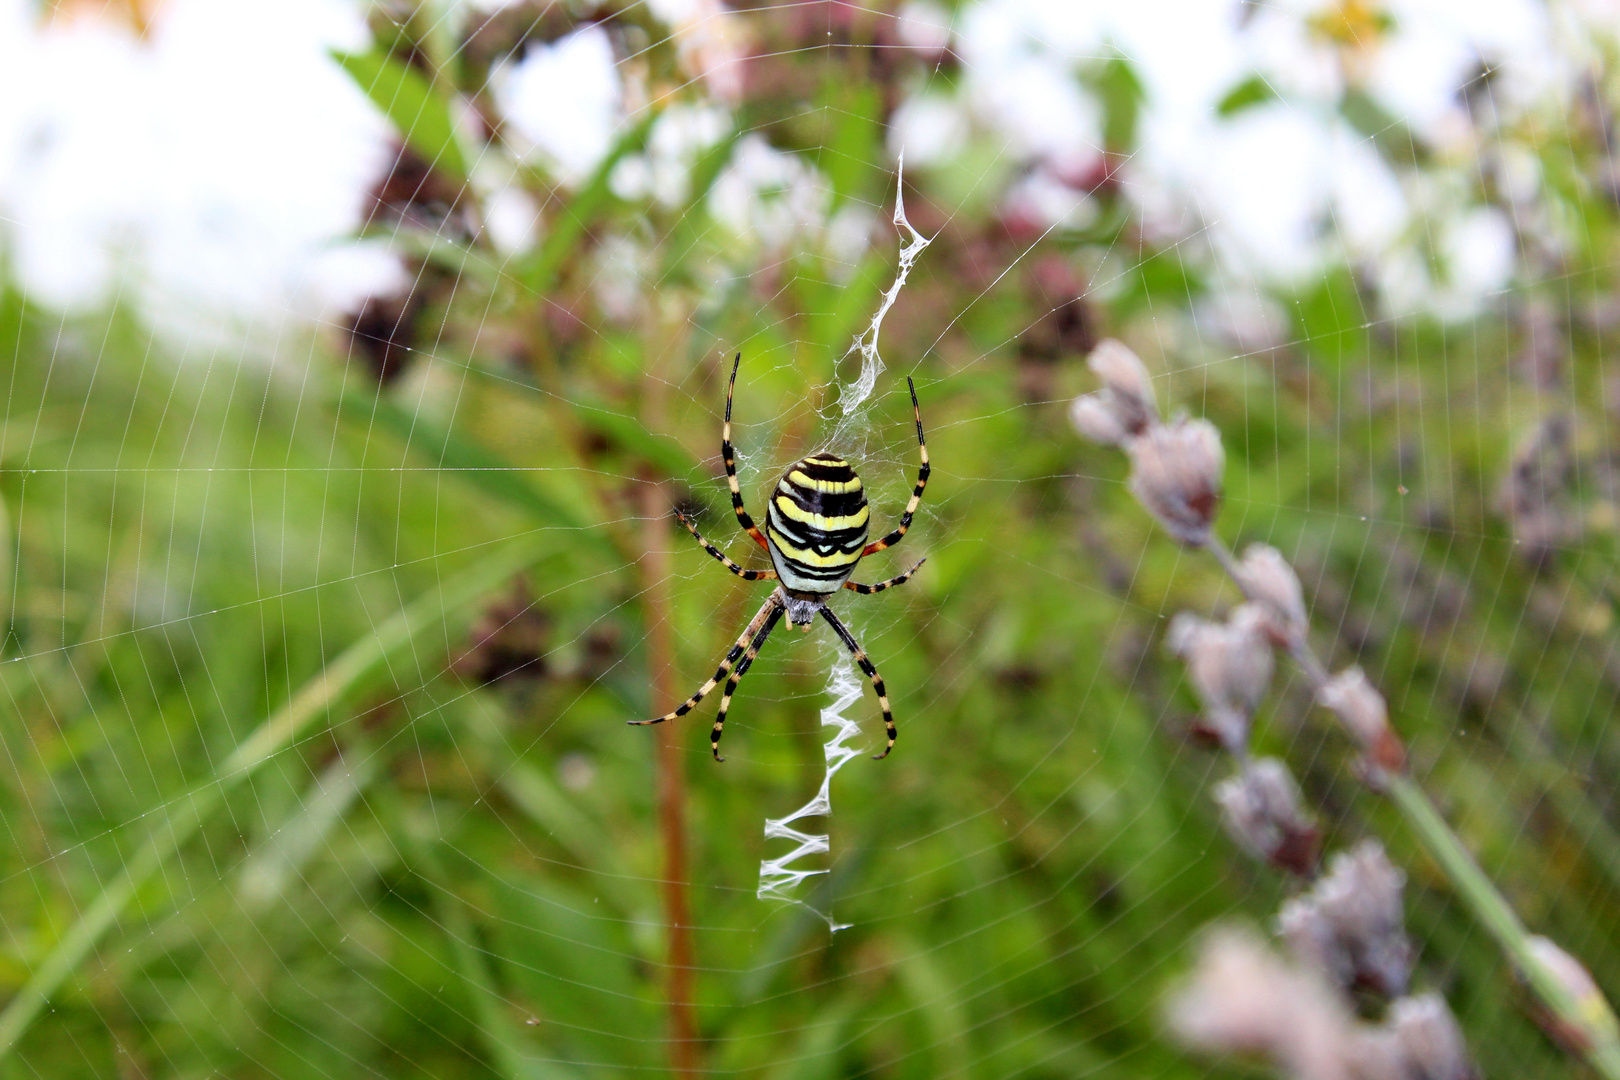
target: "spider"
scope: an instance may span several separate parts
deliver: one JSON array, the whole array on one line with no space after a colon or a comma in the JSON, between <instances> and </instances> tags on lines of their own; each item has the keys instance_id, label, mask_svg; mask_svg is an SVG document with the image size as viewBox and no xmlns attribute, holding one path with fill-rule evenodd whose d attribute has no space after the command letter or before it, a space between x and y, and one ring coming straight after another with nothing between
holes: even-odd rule
<instances>
[{"instance_id":1,"label":"spider","mask_svg":"<svg viewBox=\"0 0 1620 1080\"><path fill-rule=\"evenodd\" d=\"M738 352L728 386L721 447L733 506L741 528L770 554L774 570L746 570L705 539L678 508L675 515L709 555L745 581L772 580L781 582L754 616L711 677L689 699L668 714L649 720L628 721L636 726L661 723L687 714L724 678L725 686L710 738L714 760L723 761L718 748L734 691L785 612L791 624L806 632L818 612L846 646L876 691L886 727L887 745L874 759L886 758L895 744L896 731L884 682L860 645L826 603L841 588L869 595L906 583L926 561L926 557L895 578L871 585L849 581L859 559L897 544L908 530L929 478L930 466L914 384L907 378L914 413L921 461L917 482L897 527L879 541L868 543L869 507L861 480L846 461L828 452L815 453L793 464L778 482L768 508L766 529L762 533L745 509L736 472L731 437L732 398L741 357Z\"/></svg>"}]
</instances>

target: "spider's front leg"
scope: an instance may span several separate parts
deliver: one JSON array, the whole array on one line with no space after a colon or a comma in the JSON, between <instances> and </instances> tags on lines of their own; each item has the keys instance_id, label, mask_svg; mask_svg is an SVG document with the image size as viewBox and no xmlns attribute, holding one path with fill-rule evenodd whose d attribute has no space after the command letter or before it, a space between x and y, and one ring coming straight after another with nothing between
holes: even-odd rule
<instances>
[{"instance_id":1,"label":"spider's front leg","mask_svg":"<svg viewBox=\"0 0 1620 1080\"><path fill-rule=\"evenodd\" d=\"M722 451L733 508L741 526L762 548L768 548L766 539L752 520L745 508L736 471L734 453L731 441L731 416L735 382L742 355L737 352L728 386L723 426Z\"/></svg>"},{"instance_id":2,"label":"spider's front leg","mask_svg":"<svg viewBox=\"0 0 1620 1080\"><path fill-rule=\"evenodd\" d=\"M723 727L735 690L784 612L784 608L778 605L770 614L750 644L740 663L727 681L711 733L711 750L716 763L726 760L719 755L719 745L723 732Z\"/></svg>"},{"instance_id":3,"label":"spider's front leg","mask_svg":"<svg viewBox=\"0 0 1620 1080\"><path fill-rule=\"evenodd\" d=\"M930 475L931 469L920 414L920 409L912 380L908 377L908 387L913 405L921 462L917 482L897 528L880 540L867 545L862 553L863 557L886 549L898 543L907 532L917 509Z\"/></svg>"}]
</instances>

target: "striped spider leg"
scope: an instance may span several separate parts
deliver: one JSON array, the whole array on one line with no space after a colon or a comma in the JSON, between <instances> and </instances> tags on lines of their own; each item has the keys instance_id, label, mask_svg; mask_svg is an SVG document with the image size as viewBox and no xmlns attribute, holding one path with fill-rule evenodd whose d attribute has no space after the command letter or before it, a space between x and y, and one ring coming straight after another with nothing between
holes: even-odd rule
<instances>
[{"instance_id":1,"label":"striped spider leg","mask_svg":"<svg viewBox=\"0 0 1620 1080\"><path fill-rule=\"evenodd\" d=\"M878 541L870 544L862 552L863 556L873 554L891 547L900 542L907 532L920 502L931 472L931 468L920 413L920 408L912 380L908 377L907 382L913 406L916 431L919 442L920 464L918 479L898 525L893 531Z\"/></svg>"},{"instance_id":2,"label":"striped spider leg","mask_svg":"<svg viewBox=\"0 0 1620 1080\"><path fill-rule=\"evenodd\" d=\"M678 507L674 512L679 520L709 555L720 562L732 573L748 581L763 580L777 580L777 575L774 570L747 570L732 560L702 536L691 521ZM913 570L891 583L897 584L915 570L915 566Z\"/></svg>"},{"instance_id":3,"label":"striped spider leg","mask_svg":"<svg viewBox=\"0 0 1620 1080\"><path fill-rule=\"evenodd\" d=\"M733 508L742 529L746 532L763 548L769 548L766 539L755 524L745 508L735 467L735 457L731 441L731 419L735 382L740 365L741 353L737 352L734 367L729 379L722 433L722 454Z\"/></svg>"},{"instance_id":4,"label":"striped spider leg","mask_svg":"<svg viewBox=\"0 0 1620 1080\"><path fill-rule=\"evenodd\" d=\"M871 682L878 698L885 725L887 742L883 752L874 756L874 760L880 760L888 756L895 744L896 730L884 682L874 666L854 637L828 606L822 606L819 613L850 651L856 663Z\"/></svg>"},{"instance_id":5,"label":"striped spider leg","mask_svg":"<svg viewBox=\"0 0 1620 1080\"><path fill-rule=\"evenodd\" d=\"M630 725L643 726L661 723L684 715L695 707L724 679L726 683L718 716L711 734L712 751L717 761L721 761L718 750L725 715L737 686L785 610L781 592L777 589L767 599L722 661L714 675L683 703L672 711L653 719L628 721Z\"/></svg>"}]
</instances>

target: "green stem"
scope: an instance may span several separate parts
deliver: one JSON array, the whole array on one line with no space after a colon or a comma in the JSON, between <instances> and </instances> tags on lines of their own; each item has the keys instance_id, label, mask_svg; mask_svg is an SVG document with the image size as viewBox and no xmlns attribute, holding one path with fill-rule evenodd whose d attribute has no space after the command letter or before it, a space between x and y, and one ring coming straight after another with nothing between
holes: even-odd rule
<instances>
[{"instance_id":1,"label":"green stem","mask_svg":"<svg viewBox=\"0 0 1620 1080\"><path fill-rule=\"evenodd\" d=\"M411 603L368 637L352 645L241 744L212 779L172 802L165 818L32 973L28 981L0 1013L0 1061L8 1055L68 977L85 961L139 892L201 827L226 796L273 756L287 749L314 720L332 715L389 670L389 662L436 636L447 642L458 632L449 625L461 614L469 622L472 605L536 560L539 547L532 541L504 547L473 568Z\"/></svg>"}]
</instances>

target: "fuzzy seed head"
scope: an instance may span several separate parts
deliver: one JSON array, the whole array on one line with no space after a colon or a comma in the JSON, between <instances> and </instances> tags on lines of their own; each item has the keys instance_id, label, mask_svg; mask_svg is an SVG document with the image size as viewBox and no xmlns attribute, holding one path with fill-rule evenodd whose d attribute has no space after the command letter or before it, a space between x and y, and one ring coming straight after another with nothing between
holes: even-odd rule
<instances>
[{"instance_id":1,"label":"fuzzy seed head","mask_svg":"<svg viewBox=\"0 0 1620 1080\"><path fill-rule=\"evenodd\" d=\"M1308 618L1298 577L1293 568L1276 548L1262 544L1252 544L1245 551L1237 570L1238 582L1250 598L1266 607L1271 616L1274 635L1284 646L1303 641L1308 628Z\"/></svg>"},{"instance_id":2,"label":"fuzzy seed head","mask_svg":"<svg viewBox=\"0 0 1620 1080\"><path fill-rule=\"evenodd\" d=\"M1297 958L1316 967L1345 989L1364 988L1390 998L1405 993L1411 966L1411 948L1404 931L1402 896L1405 875L1389 861L1380 842L1369 839L1334 859L1329 873L1308 893L1287 903L1279 916L1280 928Z\"/></svg>"},{"instance_id":3,"label":"fuzzy seed head","mask_svg":"<svg viewBox=\"0 0 1620 1080\"><path fill-rule=\"evenodd\" d=\"M1311 872L1316 863L1318 829L1302 807L1299 789L1286 765L1276 758L1260 758L1248 764L1241 773L1220 783L1214 793L1227 833L1242 847L1253 855L1302 876Z\"/></svg>"},{"instance_id":4,"label":"fuzzy seed head","mask_svg":"<svg viewBox=\"0 0 1620 1080\"><path fill-rule=\"evenodd\" d=\"M1187 675L1204 708L1203 721L1229 752L1241 753L1246 746L1251 718L1269 688L1274 666L1272 651L1264 631L1266 614L1258 605L1246 603L1234 609L1226 623L1214 623L1186 611L1173 618L1166 640L1167 649L1186 663Z\"/></svg>"},{"instance_id":5,"label":"fuzzy seed head","mask_svg":"<svg viewBox=\"0 0 1620 1080\"><path fill-rule=\"evenodd\" d=\"M1132 462L1130 485L1133 494L1175 539L1190 546L1204 546L1220 503L1224 455L1218 430L1206 420L1179 418L1166 425L1154 425L1125 445Z\"/></svg>"}]
</instances>

